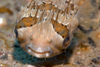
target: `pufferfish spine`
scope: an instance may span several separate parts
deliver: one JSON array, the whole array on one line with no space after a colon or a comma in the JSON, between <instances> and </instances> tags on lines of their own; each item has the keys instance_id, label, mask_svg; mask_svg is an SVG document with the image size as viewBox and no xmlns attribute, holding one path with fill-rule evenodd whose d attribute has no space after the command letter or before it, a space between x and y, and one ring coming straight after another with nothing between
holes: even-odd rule
<instances>
[{"instance_id":1,"label":"pufferfish spine","mask_svg":"<svg viewBox=\"0 0 100 67\"><path fill-rule=\"evenodd\" d=\"M47 58L55 56L63 52L63 50L67 48L69 45L72 38L72 33L73 31L77 25L75 18L74 4L74 0L65 0L67 1L63 0L64 1L60 0L58 1L52 0L42 0L44 1L40 0L39 1L37 0L32 0L19 12L17 22L15 29L17 32L16 37L17 35L17 39L20 43L20 46L27 52L31 55L39 58Z\"/></svg>"}]
</instances>

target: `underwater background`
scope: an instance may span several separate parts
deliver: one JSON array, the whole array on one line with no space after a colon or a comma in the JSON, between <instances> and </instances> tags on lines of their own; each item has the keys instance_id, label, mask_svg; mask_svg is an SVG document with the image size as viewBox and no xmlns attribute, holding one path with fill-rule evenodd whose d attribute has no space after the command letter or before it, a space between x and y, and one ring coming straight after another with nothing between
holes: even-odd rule
<instances>
[{"instance_id":1,"label":"underwater background","mask_svg":"<svg viewBox=\"0 0 100 67\"><path fill-rule=\"evenodd\" d=\"M77 7L77 11L76 15L79 22L79 24L77 28L73 34L74 35L70 46L66 49L66 51L59 55L49 58L44 58L40 59L40 58L33 57L24 51L19 45L17 40L16 39L14 32L15 25L16 25L18 11L19 13L23 5L24 7L25 5L28 1L20 0L0 0L0 67L100 67L100 1L98 0L74 0Z\"/></svg>"}]
</instances>

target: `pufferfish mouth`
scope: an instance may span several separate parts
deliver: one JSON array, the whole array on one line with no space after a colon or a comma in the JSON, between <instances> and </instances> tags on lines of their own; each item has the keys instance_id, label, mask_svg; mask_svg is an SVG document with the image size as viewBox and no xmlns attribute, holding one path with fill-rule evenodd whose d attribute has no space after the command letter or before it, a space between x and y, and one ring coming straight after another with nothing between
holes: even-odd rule
<instances>
[{"instance_id":1,"label":"pufferfish mouth","mask_svg":"<svg viewBox=\"0 0 100 67\"><path fill-rule=\"evenodd\" d=\"M49 48L44 47L46 48L44 49L38 47L37 49L31 46L26 47L29 49L27 50L30 55L40 58L47 58L52 54L52 50Z\"/></svg>"},{"instance_id":2,"label":"pufferfish mouth","mask_svg":"<svg viewBox=\"0 0 100 67\"><path fill-rule=\"evenodd\" d=\"M50 51L40 52L34 50L29 47L27 48L29 49L33 52L39 54L45 54L50 53Z\"/></svg>"}]
</instances>

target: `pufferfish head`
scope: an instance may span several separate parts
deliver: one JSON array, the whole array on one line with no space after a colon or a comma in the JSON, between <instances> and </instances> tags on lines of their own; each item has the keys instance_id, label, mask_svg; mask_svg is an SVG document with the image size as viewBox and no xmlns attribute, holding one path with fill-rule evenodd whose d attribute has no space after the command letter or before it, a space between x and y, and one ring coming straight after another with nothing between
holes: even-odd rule
<instances>
[{"instance_id":1,"label":"pufferfish head","mask_svg":"<svg viewBox=\"0 0 100 67\"><path fill-rule=\"evenodd\" d=\"M67 6L64 10L60 8L56 7L60 5L56 5L55 7L55 4L51 2L44 2L38 3L32 0L33 1L29 2L27 6L21 10L21 11L18 15L17 23L15 29L16 37L19 42L19 45L29 54L36 57L41 58L47 58L55 56L63 52L65 48L66 49L69 46L71 38L70 35L70 22L69 18L70 18L72 14L71 15L71 10L73 10L73 6L69 6L72 4L73 5L71 1L71 3L69 2Z\"/></svg>"}]
</instances>

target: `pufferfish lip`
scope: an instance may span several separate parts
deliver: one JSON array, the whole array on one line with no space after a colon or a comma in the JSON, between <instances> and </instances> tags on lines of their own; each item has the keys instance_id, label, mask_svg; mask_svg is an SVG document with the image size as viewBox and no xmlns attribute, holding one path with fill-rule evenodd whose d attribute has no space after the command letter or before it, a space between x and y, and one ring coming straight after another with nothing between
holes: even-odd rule
<instances>
[{"instance_id":1,"label":"pufferfish lip","mask_svg":"<svg viewBox=\"0 0 100 67\"><path fill-rule=\"evenodd\" d=\"M29 47L28 48L33 52L39 54L43 54L50 53L50 51L40 52L34 50Z\"/></svg>"},{"instance_id":2,"label":"pufferfish lip","mask_svg":"<svg viewBox=\"0 0 100 67\"><path fill-rule=\"evenodd\" d=\"M27 48L29 49L27 50L30 54L39 58L43 58L48 57L52 54L52 51L49 49L45 51L44 52L41 48L37 48L41 50L33 49L32 47L28 46Z\"/></svg>"}]
</instances>

